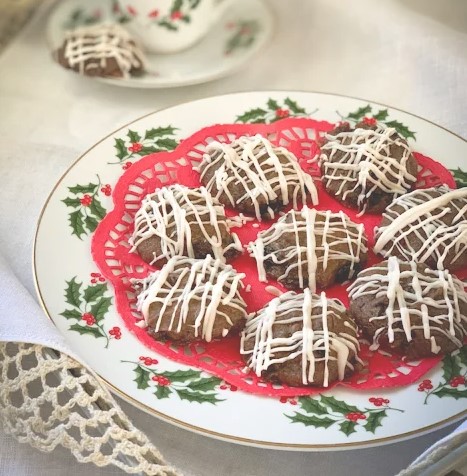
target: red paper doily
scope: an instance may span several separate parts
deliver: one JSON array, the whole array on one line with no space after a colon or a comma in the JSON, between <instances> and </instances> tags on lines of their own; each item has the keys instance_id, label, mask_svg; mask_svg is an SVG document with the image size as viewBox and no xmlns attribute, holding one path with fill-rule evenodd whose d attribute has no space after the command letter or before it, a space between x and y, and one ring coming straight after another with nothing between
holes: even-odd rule
<instances>
[{"instance_id":1,"label":"red paper doily","mask_svg":"<svg viewBox=\"0 0 467 476\"><path fill-rule=\"evenodd\" d=\"M246 373L239 351L239 338L230 338L210 343L198 342L183 346L169 342L157 342L135 323L142 319L135 307L135 296L130 284L130 278L142 278L155 269L146 263L136 253L129 253L128 239L133 231L133 218L144 196L157 188L174 183L180 183L192 187L200 186L199 175L192 169L202 158L206 145L213 140L230 141L242 135L263 134L274 144L286 147L297 156L303 169L318 179L319 171L316 165L308 163L318 150L316 139L324 132L331 130L335 126L328 122L309 119L285 119L272 124L240 124L220 125L204 128L182 142L175 151L151 154L134 163L121 177L114 189L113 198L115 208L109 212L99 225L92 239L92 255L101 272L114 286L117 309L125 324L146 347L175 361L202 369L245 391L262 395L287 396L310 395L322 392L323 388L295 388L271 384L257 377L252 372ZM399 356L380 351L370 352L367 345L363 345L361 355L366 364L365 369L344 382L336 384L361 389L403 386L415 382L438 363L441 358L431 358L416 362L406 362ZM246 274L245 285L250 284L254 292L242 292L249 312L257 310L274 297L264 289L270 284L282 291L286 291L277 282L259 283L255 261L245 253L230 263L239 271ZM416 188L426 188L444 183L455 189L455 183L450 172L437 162L416 152L419 168ZM363 223L367 234L370 248L374 245L374 228L381 220L381 215L368 215L357 218L355 210L344 207L324 191L319 180L315 180L320 201L317 210L344 211L353 221ZM243 244L254 240L258 232L270 226L272 222L258 222L254 220L235 230ZM339 298L348 306L348 298L345 286L336 285L326 290L327 296ZM368 266L382 260L369 251ZM237 213L227 209L227 215L232 216Z\"/></svg>"}]
</instances>

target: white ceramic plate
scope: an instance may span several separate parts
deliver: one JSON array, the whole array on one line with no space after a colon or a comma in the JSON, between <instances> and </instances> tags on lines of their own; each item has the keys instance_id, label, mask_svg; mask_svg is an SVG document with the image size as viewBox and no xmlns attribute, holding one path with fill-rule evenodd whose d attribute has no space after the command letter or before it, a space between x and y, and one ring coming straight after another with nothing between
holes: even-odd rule
<instances>
[{"instance_id":1,"label":"white ceramic plate","mask_svg":"<svg viewBox=\"0 0 467 476\"><path fill-rule=\"evenodd\" d=\"M357 99L316 93L271 91L232 94L187 103L145 116L107 136L80 157L57 184L45 205L38 224L34 250L34 270L38 293L47 313L74 349L101 377L113 391L142 409L165 420L209 436L245 444L286 449L343 449L384 444L419 435L462 418L466 414L467 390L466 385L450 386L451 377L467 374L467 352L447 359L423 378L431 381L422 389L418 383L404 388L373 392L353 391L339 387L317 397L282 402L274 398L260 397L225 388L205 374L151 353L124 326L112 303L112 289L98 276L90 252L90 232L112 206L109 192L129 163L136 162L147 148L165 150L175 147L179 140L206 126L218 123L262 121L269 122L287 114L302 116L312 113L314 118L337 122L343 117L351 120L357 116L375 116L398 127L403 133L416 136L414 147L418 151L442 162L450 169L456 168L467 155L467 143L461 138L425 120L399 110ZM98 317L98 323L87 322L81 316L89 311ZM157 364L139 360L142 355L158 360ZM353 422L348 413L361 413L360 418ZM457 178L461 181L467 177L459 172ZM374 398L382 398L388 402L375 402ZM167 380L159 379L162 372Z\"/></svg>"},{"instance_id":2,"label":"white ceramic plate","mask_svg":"<svg viewBox=\"0 0 467 476\"><path fill-rule=\"evenodd\" d=\"M271 12L261 0L236 0L228 8L206 37L189 49L178 53L165 55L147 54L148 63L146 72L143 76L120 79L92 78L119 86L141 88L165 88L197 84L220 78L232 73L241 67L266 45L272 33L273 27L273 20ZM57 3L49 19L47 30L47 37L50 48L55 51L60 45L67 29L114 19L111 0L65 0Z\"/></svg>"}]
</instances>

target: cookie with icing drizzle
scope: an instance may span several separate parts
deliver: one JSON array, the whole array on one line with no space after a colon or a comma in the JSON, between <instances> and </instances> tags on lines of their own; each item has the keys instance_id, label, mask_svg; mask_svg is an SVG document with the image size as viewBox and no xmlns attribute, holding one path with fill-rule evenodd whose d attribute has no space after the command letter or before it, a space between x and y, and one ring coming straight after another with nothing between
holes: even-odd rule
<instances>
[{"instance_id":1,"label":"cookie with icing drizzle","mask_svg":"<svg viewBox=\"0 0 467 476\"><path fill-rule=\"evenodd\" d=\"M363 225L353 223L343 212L319 211L305 207L299 211L291 210L268 229L259 233L255 242L249 244L248 250L256 261L260 281L265 282L268 277L277 280L287 288L300 289L308 287L315 293L317 287L325 288L337 282L344 282L358 273L367 260L367 242Z\"/></svg>"},{"instance_id":2,"label":"cookie with icing drizzle","mask_svg":"<svg viewBox=\"0 0 467 476\"><path fill-rule=\"evenodd\" d=\"M360 210L360 214L366 213L381 213L395 197L399 196L411 190L415 184L417 172L417 163L406 140L398 134L394 128L384 127L379 125L373 128L360 125L353 129L347 123L324 135L324 140L321 145L320 152L315 158L318 162L322 175L322 182L326 190L344 205Z\"/></svg>"},{"instance_id":3,"label":"cookie with icing drizzle","mask_svg":"<svg viewBox=\"0 0 467 476\"><path fill-rule=\"evenodd\" d=\"M53 54L61 66L87 76L94 76L116 78L127 78L131 75L141 74L144 69L145 59L141 49L127 31L118 24L110 23L104 23L77 28L66 33L62 46Z\"/></svg>"},{"instance_id":4,"label":"cookie with icing drizzle","mask_svg":"<svg viewBox=\"0 0 467 476\"><path fill-rule=\"evenodd\" d=\"M258 219L267 218L274 218L275 214L290 203L296 208L299 202L305 203L309 198L314 205L318 202L317 192L310 175L304 172L300 166L296 157L285 148L272 145L270 141L259 134L251 137L247 136L240 137L231 143L212 142L208 145L202 161L197 169L201 174L201 181L209 191L213 195L222 203L239 211L253 215Z\"/></svg>"},{"instance_id":5,"label":"cookie with icing drizzle","mask_svg":"<svg viewBox=\"0 0 467 476\"><path fill-rule=\"evenodd\" d=\"M162 269L151 274L143 280L134 280L133 284L137 292L137 309L142 314L149 334L158 340L170 339L183 342L198 340L210 341L238 333L243 328L246 317L246 305L239 291L243 286L242 279L245 275L236 272L232 266L224 264L220 259L215 259L209 256L202 260L176 256L170 259Z\"/></svg>"},{"instance_id":6,"label":"cookie with icing drizzle","mask_svg":"<svg viewBox=\"0 0 467 476\"><path fill-rule=\"evenodd\" d=\"M455 270L467 267L467 189L452 190L443 185L442 187L415 190L398 198L391 203L384 214L380 227L376 231L375 252L387 257L391 255L407 260L413 260L424 263L434 269L444 269Z\"/></svg>"},{"instance_id":7,"label":"cookie with icing drizzle","mask_svg":"<svg viewBox=\"0 0 467 476\"><path fill-rule=\"evenodd\" d=\"M355 282L349 287L350 305L350 314L364 334L371 341L373 350L381 347L399 351L410 359L416 359L451 352L462 347L467 331L467 295L462 282L446 270L432 270L424 264L413 262L401 262L395 257L391 257L386 261L375 265L360 272Z\"/></svg>"},{"instance_id":8,"label":"cookie with icing drizzle","mask_svg":"<svg viewBox=\"0 0 467 476\"><path fill-rule=\"evenodd\" d=\"M306 288L303 293L297 294L292 290L274 299L255 315L249 316L241 338L241 353L248 365L257 375L269 380L293 386L327 386L348 376L361 364L358 358L359 347L356 324L350 319L343 304L338 299L328 299L324 292L319 295L314 294Z\"/></svg>"},{"instance_id":9,"label":"cookie with icing drizzle","mask_svg":"<svg viewBox=\"0 0 467 476\"><path fill-rule=\"evenodd\" d=\"M238 220L225 218L224 208L204 187L191 189L179 184L175 184L157 190L143 199L141 206L135 216L135 225L134 232L129 242L132 246L131 252L137 251L144 260L151 264L161 265L174 256L184 256L201 259L209 255L224 262L235 257L242 252L242 246L236 234L230 231L231 226L239 226Z\"/></svg>"}]
</instances>

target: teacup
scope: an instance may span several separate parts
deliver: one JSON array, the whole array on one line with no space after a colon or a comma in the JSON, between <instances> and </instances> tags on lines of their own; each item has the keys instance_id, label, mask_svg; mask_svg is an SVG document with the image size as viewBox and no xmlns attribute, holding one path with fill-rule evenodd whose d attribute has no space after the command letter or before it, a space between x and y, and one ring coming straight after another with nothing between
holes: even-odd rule
<instances>
[{"instance_id":1,"label":"teacup","mask_svg":"<svg viewBox=\"0 0 467 476\"><path fill-rule=\"evenodd\" d=\"M128 29L148 52L157 53L172 53L183 50L191 46L207 34L210 28L219 18L231 0L116 0L114 9L118 20Z\"/></svg>"}]
</instances>

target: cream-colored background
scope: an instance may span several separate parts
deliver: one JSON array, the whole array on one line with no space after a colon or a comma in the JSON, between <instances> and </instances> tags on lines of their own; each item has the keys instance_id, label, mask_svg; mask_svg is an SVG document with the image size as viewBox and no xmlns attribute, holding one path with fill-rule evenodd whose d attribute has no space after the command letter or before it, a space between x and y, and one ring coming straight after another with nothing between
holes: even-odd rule
<instances>
[{"instance_id":1,"label":"cream-colored background","mask_svg":"<svg viewBox=\"0 0 467 476\"><path fill-rule=\"evenodd\" d=\"M277 18L277 28L270 46L243 71L227 79L199 86L168 91L126 90L80 78L61 70L51 62L44 38L46 12L43 8L21 34L0 56L0 167L2 182L0 189L0 249L21 281L34 293L30 264L34 225L43 202L55 182L74 159L97 140L119 126L145 113L180 102L210 95L240 90L275 89L321 90L363 97L405 109L434 121L467 137L467 3L462 0L429 1L417 0L354 0L350 2L335 0L269 0ZM187 473L206 476L219 475L345 474L392 475L404 467L424 449L449 431L444 430L404 443L373 449L331 454L277 452L241 447L201 437L158 421L127 405L122 404L135 424L149 435L159 435L154 442L168 459ZM68 473L84 475L118 475L121 471L84 466L77 468L73 457L62 449L50 455L41 454L0 434L0 474L10 476L60 476Z\"/></svg>"}]
</instances>

